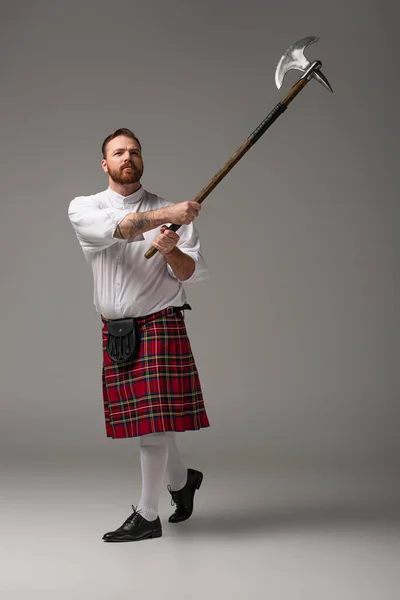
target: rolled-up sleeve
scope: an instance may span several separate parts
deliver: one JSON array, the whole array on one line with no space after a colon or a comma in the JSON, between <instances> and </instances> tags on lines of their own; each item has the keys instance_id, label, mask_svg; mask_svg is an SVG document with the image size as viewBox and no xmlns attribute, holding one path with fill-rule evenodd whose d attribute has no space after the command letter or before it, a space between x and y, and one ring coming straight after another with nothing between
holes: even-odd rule
<instances>
[{"instance_id":1,"label":"rolled-up sleeve","mask_svg":"<svg viewBox=\"0 0 400 600\"><path fill-rule=\"evenodd\" d=\"M182 225L180 229L176 232L180 237L178 244L178 248L184 253L190 256L195 261L195 269L191 277L181 283L186 283L197 282L208 278L209 276L208 268L204 259L199 236L197 231L193 223L189 225ZM167 265L169 274L176 279L177 279L170 265Z\"/></svg>"},{"instance_id":2,"label":"rolled-up sleeve","mask_svg":"<svg viewBox=\"0 0 400 600\"><path fill-rule=\"evenodd\" d=\"M69 203L68 215L82 249L86 252L95 252L106 248L120 241L125 241L113 237L116 227L124 218L130 212L129 209L100 208L98 199L92 196L85 197L77 197Z\"/></svg>"}]
</instances>

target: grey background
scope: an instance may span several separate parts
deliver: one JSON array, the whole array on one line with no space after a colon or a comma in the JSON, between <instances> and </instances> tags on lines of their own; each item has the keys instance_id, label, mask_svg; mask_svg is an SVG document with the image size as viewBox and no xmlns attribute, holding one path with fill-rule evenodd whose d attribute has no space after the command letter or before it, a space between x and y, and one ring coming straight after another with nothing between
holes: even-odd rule
<instances>
[{"instance_id":1,"label":"grey background","mask_svg":"<svg viewBox=\"0 0 400 600\"><path fill-rule=\"evenodd\" d=\"M57 2L7 3L1 28L2 70L2 186L0 255L2 279L1 446L4 456L95 453L126 444L105 439L101 401L100 320L92 304L92 279L67 217L68 202L75 196L97 192L108 185L100 166L100 145L106 134L123 125L132 128L143 142L145 164L144 186L172 201L192 199L282 97L274 84L274 71L281 52L304 35L319 35L320 41L308 49L308 58L319 58L336 94L332 95L313 82L207 199L198 224L211 279L186 288L194 309L186 320L199 368L212 427L182 440L200 452L254 454L263 459L375 462L399 464L399 336L398 317L399 215L397 186L398 128L395 24L400 10L390 2L332 2L284 2L279 4L252 2L119 2L115 7L103 2L78 4ZM288 76L285 92L298 76Z\"/></svg>"},{"instance_id":2,"label":"grey background","mask_svg":"<svg viewBox=\"0 0 400 600\"><path fill-rule=\"evenodd\" d=\"M102 190L108 185L100 166L102 140L117 127L131 127L142 141L145 161L144 187L174 202L192 199L284 95L298 76L288 76L283 93L274 86L275 65L286 48L300 38L316 34L321 40L307 50L309 59L319 58L336 94L331 95L315 82L310 83L285 113L207 199L197 223L210 273L208 281L186 286L193 311L187 314L187 326L200 373L211 428L179 436L187 464L204 469L208 484L199 496L196 520L182 531L196 533L191 539L174 530L149 553L135 553L135 568L165 568L173 578L175 566L164 557L185 565L180 591L215 568L214 551L228 559L213 592L224 595L227 581L233 584L229 598L245 598L250 588L242 579L244 550L255 592L267 585L272 598L386 598L382 590L396 571L393 536L389 541L374 531L354 542L352 512L343 514L333 501L374 500L399 502L399 337L398 62L399 2L287 1L123 1L115 2L1 2L1 224L0 247L1 291L0 455L3 466L3 560L15 559L0 587L5 593L23 589L31 597L77 590L97 600L124 588L131 549L97 548L101 533L126 518L128 504L138 501L140 474L137 440L106 440L101 395L101 321L92 304L92 276L67 217L70 199ZM265 544L258 546L260 522L269 523ZM333 589L329 585L331 558L338 565ZM342 532L331 545L327 536L331 524ZM200 573L184 562L190 552ZM25 579L13 578L23 563ZM290 518L279 516L290 505ZM267 509L267 517L250 511ZM182 552L174 545L183 536ZM322 509L333 504L333 514ZM16 525L24 535L15 537Z\"/></svg>"}]
</instances>

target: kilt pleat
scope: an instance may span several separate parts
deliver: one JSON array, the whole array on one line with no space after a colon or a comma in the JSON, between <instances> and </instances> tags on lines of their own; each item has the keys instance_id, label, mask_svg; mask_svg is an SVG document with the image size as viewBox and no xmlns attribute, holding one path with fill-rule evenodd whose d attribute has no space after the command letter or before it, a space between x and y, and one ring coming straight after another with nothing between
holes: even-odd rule
<instances>
[{"instance_id":1,"label":"kilt pleat","mask_svg":"<svg viewBox=\"0 0 400 600\"><path fill-rule=\"evenodd\" d=\"M187 334L184 317L181 312L173 314L167 309L158 313L137 319L141 342L139 354L136 359L123 365L114 364L106 352L107 328L107 320L102 316L103 359L102 378L104 412L107 437L116 438L134 437L158 432L196 430L210 426L206 412L198 373Z\"/></svg>"}]
</instances>

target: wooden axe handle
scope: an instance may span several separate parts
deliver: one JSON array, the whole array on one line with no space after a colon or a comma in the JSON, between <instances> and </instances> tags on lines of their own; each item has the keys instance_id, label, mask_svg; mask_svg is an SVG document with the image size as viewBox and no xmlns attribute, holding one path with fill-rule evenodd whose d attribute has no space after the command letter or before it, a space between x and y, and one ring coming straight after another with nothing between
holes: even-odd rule
<instances>
[{"instance_id":1,"label":"wooden axe handle","mask_svg":"<svg viewBox=\"0 0 400 600\"><path fill-rule=\"evenodd\" d=\"M199 193L193 200L201 204L205 199L246 153L260 138L287 108L290 103L305 86L309 80L307 79L300 79L291 89L289 93L284 99L279 102L269 114L260 124L224 165L214 176L209 182ZM159 251L154 247L152 247L143 255L148 259L154 256ZM177 231L182 225L172 224L167 228L173 231Z\"/></svg>"}]
</instances>

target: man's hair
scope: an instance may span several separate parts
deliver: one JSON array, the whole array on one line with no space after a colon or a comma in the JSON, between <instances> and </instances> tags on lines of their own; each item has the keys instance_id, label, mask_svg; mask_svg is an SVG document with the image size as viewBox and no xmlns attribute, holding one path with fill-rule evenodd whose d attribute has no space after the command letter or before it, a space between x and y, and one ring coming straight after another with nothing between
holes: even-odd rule
<instances>
[{"instance_id":1,"label":"man's hair","mask_svg":"<svg viewBox=\"0 0 400 600\"><path fill-rule=\"evenodd\" d=\"M107 137L104 141L102 145L102 152L104 160L106 157L107 146L109 142L119 136L125 136L135 140L139 145L141 149L141 144L139 140L135 134L129 129L125 128L120 128L115 131Z\"/></svg>"}]
</instances>

